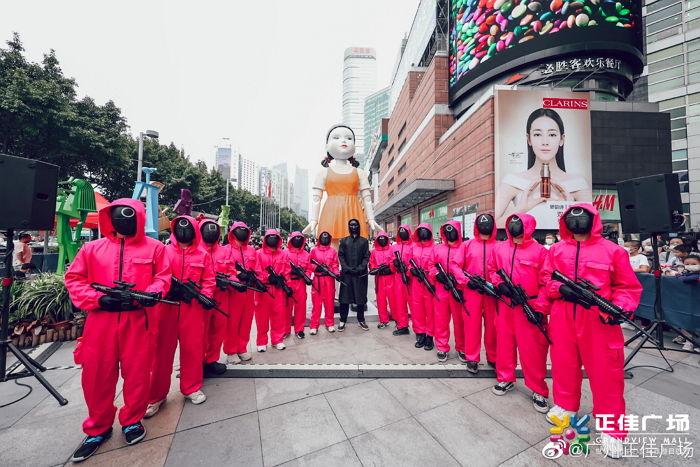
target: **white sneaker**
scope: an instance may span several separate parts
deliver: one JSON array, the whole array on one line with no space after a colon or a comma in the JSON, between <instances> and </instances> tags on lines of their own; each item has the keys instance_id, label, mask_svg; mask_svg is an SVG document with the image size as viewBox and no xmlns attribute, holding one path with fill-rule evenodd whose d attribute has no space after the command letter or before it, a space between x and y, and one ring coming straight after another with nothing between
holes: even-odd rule
<instances>
[{"instance_id":1,"label":"white sneaker","mask_svg":"<svg viewBox=\"0 0 700 467\"><path fill-rule=\"evenodd\" d=\"M266 350L267 346L257 346L257 352L266 352Z\"/></svg>"},{"instance_id":2,"label":"white sneaker","mask_svg":"<svg viewBox=\"0 0 700 467\"><path fill-rule=\"evenodd\" d=\"M149 418L155 415L159 410L161 406L165 401L165 399L164 399L157 402L150 404L148 404L147 409L144 415L144 418Z\"/></svg>"},{"instance_id":3,"label":"white sneaker","mask_svg":"<svg viewBox=\"0 0 700 467\"><path fill-rule=\"evenodd\" d=\"M310 330L310 335L316 335L318 331L317 329L313 328L311 329Z\"/></svg>"},{"instance_id":4,"label":"white sneaker","mask_svg":"<svg viewBox=\"0 0 700 467\"><path fill-rule=\"evenodd\" d=\"M241 361L250 361L252 358L252 354L249 352L245 352L243 353L239 353L238 356L239 357Z\"/></svg>"},{"instance_id":5,"label":"white sneaker","mask_svg":"<svg viewBox=\"0 0 700 467\"><path fill-rule=\"evenodd\" d=\"M286 347L284 343L282 342L277 344L276 343L275 348L278 350L284 350Z\"/></svg>"},{"instance_id":6,"label":"white sneaker","mask_svg":"<svg viewBox=\"0 0 700 467\"><path fill-rule=\"evenodd\" d=\"M338 330L339 332L343 332L344 331L346 326L346 322L340 321L339 323Z\"/></svg>"},{"instance_id":7,"label":"white sneaker","mask_svg":"<svg viewBox=\"0 0 700 467\"><path fill-rule=\"evenodd\" d=\"M556 416L559 420L563 421L565 415L569 415L570 418L577 413L575 412L566 410L561 407L555 404L546 414L546 419L551 425L556 425L552 417Z\"/></svg>"},{"instance_id":8,"label":"white sneaker","mask_svg":"<svg viewBox=\"0 0 700 467\"><path fill-rule=\"evenodd\" d=\"M187 395L186 394L185 398L190 400L194 405L198 405L204 403L207 399L206 395L200 390L199 390Z\"/></svg>"},{"instance_id":9,"label":"white sneaker","mask_svg":"<svg viewBox=\"0 0 700 467\"><path fill-rule=\"evenodd\" d=\"M327 327L327 331L331 333L334 333L336 330L335 326L329 326L331 327Z\"/></svg>"},{"instance_id":10,"label":"white sneaker","mask_svg":"<svg viewBox=\"0 0 700 467\"><path fill-rule=\"evenodd\" d=\"M607 457L614 459L618 459L622 457L623 450L624 446L622 440L614 437L606 433L600 433L601 445L601 452Z\"/></svg>"},{"instance_id":11,"label":"white sneaker","mask_svg":"<svg viewBox=\"0 0 700 467\"><path fill-rule=\"evenodd\" d=\"M691 340L686 340L686 341L683 345L682 349L687 351L700 352L700 348L694 346L693 342L689 341Z\"/></svg>"},{"instance_id":12,"label":"white sneaker","mask_svg":"<svg viewBox=\"0 0 700 467\"><path fill-rule=\"evenodd\" d=\"M229 364L237 364L241 363L241 359L237 354L233 354L231 355L227 355L226 363Z\"/></svg>"}]
</instances>

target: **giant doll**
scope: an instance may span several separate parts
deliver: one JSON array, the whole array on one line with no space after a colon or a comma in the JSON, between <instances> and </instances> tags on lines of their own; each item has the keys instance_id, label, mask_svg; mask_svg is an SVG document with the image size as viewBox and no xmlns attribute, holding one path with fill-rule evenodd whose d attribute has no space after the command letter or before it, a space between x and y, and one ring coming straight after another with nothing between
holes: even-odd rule
<instances>
[{"instance_id":1,"label":"giant doll","mask_svg":"<svg viewBox=\"0 0 700 467\"><path fill-rule=\"evenodd\" d=\"M322 162L323 168L315 177L312 189L312 202L309 223L302 233L328 232L333 239L341 239L347 235L347 223L352 219L366 220L360 223L361 230L360 236L368 238L368 223L370 229L377 231L382 230L375 220L369 183L365 174L354 157L355 147L355 135L350 127L343 125L335 125L328 131L326 146L327 156ZM324 190L328 196L322 206Z\"/></svg>"}]
</instances>

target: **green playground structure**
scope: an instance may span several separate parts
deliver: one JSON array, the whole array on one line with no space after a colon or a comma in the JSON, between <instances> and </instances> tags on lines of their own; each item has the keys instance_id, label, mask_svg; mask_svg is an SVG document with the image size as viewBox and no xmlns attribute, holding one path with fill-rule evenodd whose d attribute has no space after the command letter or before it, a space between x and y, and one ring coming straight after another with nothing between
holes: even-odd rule
<instances>
[{"instance_id":1,"label":"green playground structure","mask_svg":"<svg viewBox=\"0 0 700 467\"><path fill-rule=\"evenodd\" d=\"M64 182L59 182L59 187L56 204L56 232L59 254L57 269L57 273L61 274L65 272L66 264L71 262L75 257L79 249L81 232L89 212L96 212L95 192L91 184L85 180L71 178ZM73 219L77 220L76 228L70 227Z\"/></svg>"}]
</instances>

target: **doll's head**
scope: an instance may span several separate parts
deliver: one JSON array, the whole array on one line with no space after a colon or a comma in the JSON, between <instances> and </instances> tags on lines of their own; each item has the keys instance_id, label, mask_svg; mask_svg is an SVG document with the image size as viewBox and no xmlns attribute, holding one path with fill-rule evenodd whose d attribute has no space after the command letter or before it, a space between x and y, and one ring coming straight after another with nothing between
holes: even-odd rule
<instances>
[{"instance_id":1,"label":"doll's head","mask_svg":"<svg viewBox=\"0 0 700 467\"><path fill-rule=\"evenodd\" d=\"M349 126L342 125L334 125L327 134L326 145L327 156L322 162L323 167L327 167L331 160L335 159L342 160L348 160L356 168L359 164L354 157L355 149L355 135L353 131Z\"/></svg>"}]
</instances>

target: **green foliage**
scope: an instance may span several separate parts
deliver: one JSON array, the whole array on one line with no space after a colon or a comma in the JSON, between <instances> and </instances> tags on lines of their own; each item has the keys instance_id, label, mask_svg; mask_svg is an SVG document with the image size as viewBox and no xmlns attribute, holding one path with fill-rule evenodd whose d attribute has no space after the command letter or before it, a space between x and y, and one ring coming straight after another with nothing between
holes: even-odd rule
<instances>
[{"instance_id":1,"label":"green foliage","mask_svg":"<svg viewBox=\"0 0 700 467\"><path fill-rule=\"evenodd\" d=\"M35 278L25 281L16 303L17 308L15 315L18 319L23 319L32 317L38 320L48 317L54 322L58 322L71 319L73 315L73 306L64 283L64 279L62 275L51 273L44 273Z\"/></svg>"}]
</instances>

